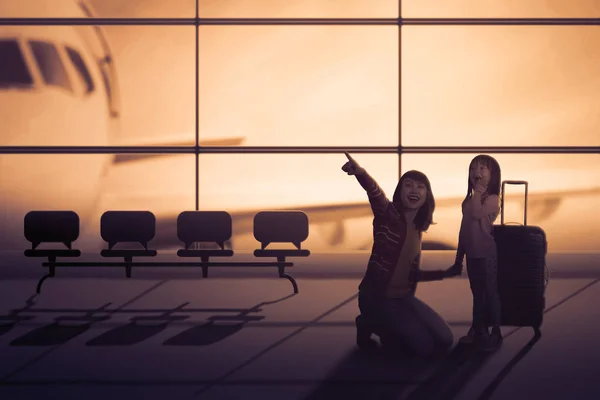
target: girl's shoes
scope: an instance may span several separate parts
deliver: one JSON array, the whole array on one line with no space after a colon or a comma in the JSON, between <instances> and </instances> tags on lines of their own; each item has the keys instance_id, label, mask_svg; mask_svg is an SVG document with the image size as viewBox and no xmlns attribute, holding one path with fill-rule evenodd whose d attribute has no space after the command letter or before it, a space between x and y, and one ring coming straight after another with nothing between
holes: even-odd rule
<instances>
[{"instance_id":1,"label":"girl's shoes","mask_svg":"<svg viewBox=\"0 0 600 400\"><path fill-rule=\"evenodd\" d=\"M492 352L497 350L502 344L503 340L501 332L499 328L493 328L491 335L486 332L480 335L476 334L473 328L471 327L468 332L466 336L464 336L459 339L459 343L464 344L475 344L480 350L488 352Z\"/></svg>"},{"instance_id":2,"label":"girl's shoes","mask_svg":"<svg viewBox=\"0 0 600 400\"><path fill-rule=\"evenodd\" d=\"M499 328L493 328L492 331L491 335L487 336L486 343L484 343L482 350L492 352L497 350L501 347L503 340L503 338L501 332Z\"/></svg>"},{"instance_id":3,"label":"girl's shoes","mask_svg":"<svg viewBox=\"0 0 600 400\"><path fill-rule=\"evenodd\" d=\"M471 344L475 342L475 332L473 328L474 327L471 327L468 332L466 336L464 336L459 339L459 343L466 344Z\"/></svg>"}]
</instances>

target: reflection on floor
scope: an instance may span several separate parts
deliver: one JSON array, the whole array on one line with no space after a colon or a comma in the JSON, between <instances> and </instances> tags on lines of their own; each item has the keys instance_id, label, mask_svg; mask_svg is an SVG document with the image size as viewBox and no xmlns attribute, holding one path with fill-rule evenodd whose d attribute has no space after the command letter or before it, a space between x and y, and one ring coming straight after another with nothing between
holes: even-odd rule
<instances>
[{"instance_id":1,"label":"reflection on floor","mask_svg":"<svg viewBox=\"0 0 600 400\"><path fill-rule=\"evenodd\" d=\"M533 341L533 329L504 327L504 346L487 357L457 345L447 357L428 362L394 360L381 353L369 354L357 352L354 343L358 277L332 279L297 276L301 293L293 295L289 282L262 274L253 279L245 275L231 279L221 278L135 279L80 276L75 279L51 278L40 295L34 297L35 279L3 279L0 283L0 398L28 398L95 399L116 398L287 399L428 399L562 399L599 397L600 347L596 345L600 310L596 305L600 290L596 277L552 278L547 289L547 309L541 339ZM441 314L450 323L456 338L467 332L472 306L467 280L463 278L420 284L417 295ZM359 270L365 255L345 254L336 256L337 267ZM332 257L328 256L325 268L331 268Z\"/></svg>"}]
</instances>

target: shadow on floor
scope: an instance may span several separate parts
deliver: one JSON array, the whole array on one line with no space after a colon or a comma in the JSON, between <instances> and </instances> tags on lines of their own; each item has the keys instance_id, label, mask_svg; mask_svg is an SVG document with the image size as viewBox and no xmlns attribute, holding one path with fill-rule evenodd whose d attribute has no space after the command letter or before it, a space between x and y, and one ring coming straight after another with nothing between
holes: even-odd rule
<instances>
[{"instance_id":1,"label":"shadow on floor","mask_svg":"<svg viewBox=\"0 0 600 400\"><path fill-rule=\"evenodd\" d=\"M142 310L145 314L155 312L160 315L148 316L138 316L131 318L131 322L117 327L103 333L87 342L86 346L127 346L136 344L148 339L164 331L170 324L188 319L190 315L172 315L204 312L217 312L229 313L236 310L238 315L214 315L207 318L208 322L203 322L188 329L165 341L163 345L184 346L203 346L210 345L225 339L238 332L249 322L263 320L266 316L258 315L249 315L259 313L264 306L281 302L295 295L291 294L272 301L263 302L246 309L189 309L185 310L186 303L169 310ZM97 309L76 311L86 314L82 316L62 316L55 318L54 322L30 331L11 342L10 346L53 346L63 344L86 332L95 323L108 320L119 310L108 310L109 303ZM12 314L6 317L7 323L3 325L0 319L0 335L7 332L17 325L16 318L25 319L31 319L35 316L18 316L17 314L27 309L28 312L67 312L72 310L30 309L31 304L20 310L13 310Z\"/></svg>"},{"instance_id":2,"label":"shadow on floor","mask_svg":"<svg viewBox=\"0 0 600 400\"><path fill-rule=\"evenodd\" d=\"M423 381L430 371L436 367L443 360L425 360L394 358L385 354L383 349L367 352L356 349L348 354L323 381L318 387L304 399L309 400L320 400L340 398L347 400L395 399L407 392Z\"/></svg>"},{"instance_id":3,"label":"shadow on floor","mask_svg":"<svg viewBox=\"0 0 600 400\"><path fill-rule=\"evenodd\" d=\"M512 370L531 350L536 343L540 340L542 336L540 331L540 334L533 337L507 364L498 374L490 384L486 388L476 400L489 400L493 394L500 384Z\"/></svg>"}]
</instances>

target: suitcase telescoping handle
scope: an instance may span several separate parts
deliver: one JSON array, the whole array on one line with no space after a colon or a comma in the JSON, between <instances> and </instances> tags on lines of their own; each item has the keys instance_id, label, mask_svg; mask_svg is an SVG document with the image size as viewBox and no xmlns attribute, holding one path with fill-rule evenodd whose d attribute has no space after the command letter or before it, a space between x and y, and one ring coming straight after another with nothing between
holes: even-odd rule
<instances>
[{"instance_id":1,"label":"suitcase telescoping handle","mask_svg":"<svg viewBox=\"0 0 600 400\"><path fill-rule=\"evenodd\" d=\"M501 209L501 224L504 225L504 209L505 187L506 184L517 185L525 185L525 190L524 213L524 225L527 226L527 208L528 186L528 181L510 180L506 180L502 182L502 186Z\"/></svg>"}]
</instances>

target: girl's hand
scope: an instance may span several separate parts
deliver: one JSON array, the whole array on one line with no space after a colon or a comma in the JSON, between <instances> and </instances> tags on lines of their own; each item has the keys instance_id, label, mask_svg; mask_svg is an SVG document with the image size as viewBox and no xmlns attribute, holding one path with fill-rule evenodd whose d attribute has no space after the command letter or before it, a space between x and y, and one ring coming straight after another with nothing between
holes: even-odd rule
<instances>
[{"instance_id":1,"label":"girl's hand","mask_svg":"<svg viewBox=\"0 0 600 400\"><path fill-rule=\"evenodd\" d=\"M359 175L365 172L364 168L363 168L350 156L348 152L344 152L349 161L345 163L342 167L342 170L348 174L349 175Z\"/></svg>"},{"instance_id":2,"label":"girl's hand","mask_svg":"<svg viewBox=\"0 0 600 400\"><path fill-rule=\"evenodd\" d=\"M485 192L487 190L487 186L484 185L479 182L478 181L475 185L474 190L476 192L480 193L480 194Z\"/></svg>"}]
</instances>

